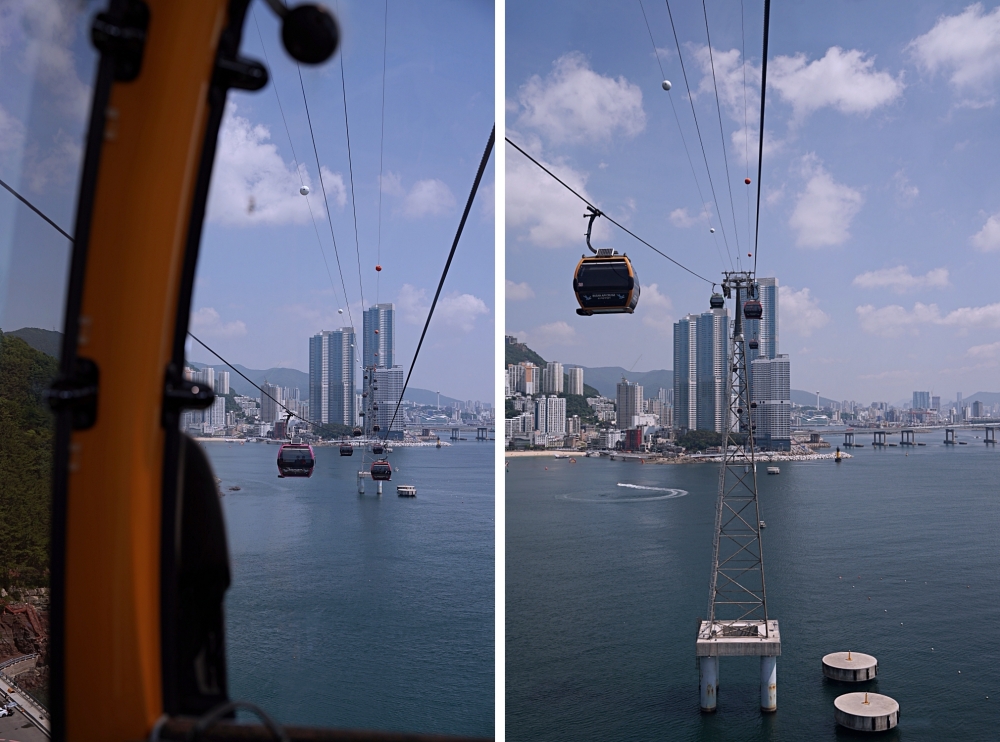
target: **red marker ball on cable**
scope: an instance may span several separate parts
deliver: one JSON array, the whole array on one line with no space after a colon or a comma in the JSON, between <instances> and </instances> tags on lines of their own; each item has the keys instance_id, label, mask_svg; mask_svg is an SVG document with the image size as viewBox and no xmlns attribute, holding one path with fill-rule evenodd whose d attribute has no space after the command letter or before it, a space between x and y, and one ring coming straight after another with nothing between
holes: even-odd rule
<instances>
[{"instance_id":1,"label":"red marker ball on cable","mask_svg":"<svg viewBox=\"0 0 1000 742\"><path fill-rule=\"evenodd\" d=\"M382 269L381 265L376 265L375 269L376 269L377 272L380 272Z\"/></svg>"},{"instance_id":2,"label":"red marker ball on cable","mask_svg":"<svg viewBox=\"0 0 1000 742\"><path fill-rule=\"evenodd\" d=\"M748 253L748 258L752 257L752 254L750 253Z\"/></svg>"},{"instance_id":3,"label":"red marker ball on cable","mask_svg":"<svg viewBox=\"0 0 1000 742\"><path fill-rule=\"evenodd\" d=\"M745 178L745 184L749 185L750 183L751 185L751 179L749 178Z\"/></svg>"}]
</instances>

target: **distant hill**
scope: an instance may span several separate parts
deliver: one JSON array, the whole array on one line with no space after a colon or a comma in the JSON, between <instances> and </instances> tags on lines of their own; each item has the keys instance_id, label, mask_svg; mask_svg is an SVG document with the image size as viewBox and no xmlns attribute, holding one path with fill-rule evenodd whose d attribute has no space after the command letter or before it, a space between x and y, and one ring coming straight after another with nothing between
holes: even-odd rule
<instances>
[{"instance_id":1,"label":"distant hill","mask_svg":"<svg viewBox=\"0 0 1000 742\"><path fill-rule=\"evenodd\" d=\"M970 403L978 401L986 405L991 405L1000 402L1000 392L983 392L981 391L963 399L963 404ZM942 401L942 406L946 405L943 399Z\"/></svg>"},{"instance_id":2,"label":"distant hill","mask_svg":"<svg viewBox=\"0 0 1000 742\"><path fill-rule=\"evenodd\" d=\"M29 346L58 360L61 354L62 336L61 332L36 328L21 328L21 329L5 333L7 335L20 338L26 342Z\"/></svg>"},{"instance_id":3,"label":"distant hill","mask_svg":"<svg viewBox=\"0 0 1000 742\"><path fill-rule=\"evenodd\" d=\"M622 367L606 367L590 368L584 367L584 382L598 389L604 397L616 398L616 388L623 376L630 382L635 382L643 386L644 398L653 397L659 388L672 389L673 379L673 370L656 370L644 372L630 372Z\"/></svg>"},{"instance_id":4,"label":"distant hill","mask_svg":"<svg viewBox=\"0 0 1000 742\"><path fill-rule=\"evenodd\" d=\"M505 364L504 369L508 365L520 363L524 361L530 362L540 366L545 366L546 362L538 353L532 350L524 343L518 343L513 345L505 344Z\"/></svg>"},{"instance_id":5,"label":"distant hill","mask_svg":"<svg viewBox=\"0 0 1000 742\"><path fill-rule=\"evenodd\" d=\"M803 406L815 407L816 403L816 396L815 392L811 392L795 389L791 389L791 401L794 405ZM821 406L826 407L833 404L834 400L820 396Z\"/></svg>"}]
</instances>

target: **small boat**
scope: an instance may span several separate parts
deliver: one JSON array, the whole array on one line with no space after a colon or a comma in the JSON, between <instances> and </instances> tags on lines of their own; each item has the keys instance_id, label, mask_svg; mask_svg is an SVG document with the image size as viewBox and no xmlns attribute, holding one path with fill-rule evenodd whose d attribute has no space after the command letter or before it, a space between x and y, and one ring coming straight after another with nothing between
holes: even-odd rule
<instances>
[{"instance_id":1,"label":"small boat","mask_svg":"<svg viewBox=\"0 0 1000 742\"><path fill-rule=\"evenodd\" d=\"M436 448L440 449L442 446L440 439L438 439L436 444Z\"/></svg>"},{"instance_id":2,"label":"small boat","mask_svg":"<svg viewBox=\"0 0 1000 742\"><path fill-rule=\"evenodd\" d=\"M776 475L780 474L780 468L776 466L768 466L767 469L767 475Z\"/></svg>"},{"instance_id":3,"label":"small boat","mask_svg":"<svg viewBox=\"0 0 1000 742\"><path fill-rule=\"evenodd\" d=\"M568 459L571 457L567 454L556 453L554 456L555 459Z\"/></svg>"},{"instance_id":4,"label":"small boat","mask_svg":"<svg viewBox=\"0 0 1000 742\"><path fill-rule=\"evenodd\" d=\"M576 458L570 458L569 461L569 463L573 464L577 463L577 462Z\"/></svg>"},{"instance_id":5,"label":"small boat","mask_svg":"<svg viewBox=\"0 0 1000 742\"><path fill-rule=\"evenodd\" d=\"M230 491L240 491L241 489L241 487L237 486L231 486L227 489Z\"/></svg>"},{"instance_id":6,"label":"small boat","mask_svg":"<svg viewBox=\"0 0 1000 742\"><path fill-rule=\"evenodd\" d=\"M760 521L759 522L759 528L762 529L766 527L766 523L762 520Z\"/></svg>"},{"instance_id":7,"label":"small boat","mask_svg":"<svg viewBox=\"0 0 1000 742\"><path fill-rule=\"evenodd\" d=\"M969 444L965 441L958 441L959 445L967 445Z\"/></svg>"},{"instance_id":8,"label":"small boat","mask_svg":"<svg viewBox=\"0 0 1000 742\"><path fill-rule=\"evenodd\" d=\"M416 487L413 485L397 485L397 493L399 497L416 497Z\"/></svg>"}]
</instances>

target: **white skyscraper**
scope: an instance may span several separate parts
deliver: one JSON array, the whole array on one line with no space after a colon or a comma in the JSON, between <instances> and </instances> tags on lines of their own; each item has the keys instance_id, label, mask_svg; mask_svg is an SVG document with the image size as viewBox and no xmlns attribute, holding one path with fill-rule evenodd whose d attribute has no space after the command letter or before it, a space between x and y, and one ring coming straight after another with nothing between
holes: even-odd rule
<instances>
[{"instance_id":1,"label":"white skyscraper","mask_svg":"<svg viewBox=\"0 0 1000 742\"><path fill-rule=\"evenodd\" d=\"M404 381L404 369L398 365L391 368L376 368L374 381L377 388L374 392L374 400L378 407L375 418L380 428L378 435L385 438L389 430L388 437L394 439L403 439L404 423L402 411L398 412L393 422L393 416L402 394ZM392 426L390 432L390 422Z\"/></svg>"},{"instance_id":2,"label":"white skyscraper","mask_svg":"<svg viewBox=\"0 0 1000 742\"><path fill-rule=\"evenodd\" d=\"M562 364L558 362L548 362L543 372L543 384L542 393L547 394L559 394L563 392L564 381Z\"/></svg>"},{"instance_id":3,"label":"white skyscraper","mask_svg":"<svg viewBox=\"0 0 1000 742\"><path fill-rule=\"evenodd\" d=\"M674 424L677 428L688 430L697 429L697 331L698 315L690 314L674 324L674 364L673 375L675 411L674 416Z\"/></svg>"},{"instance_id":4,"label":"white skyscraper","mask_svg":"<svg viewBox=\"0 0 1000 742\"><path fill-rule=\"evenodd\" d=\"M752 420L756 424L755 440L761 447L783 450L790 449L790 362L787 354L779 354L773 359L761 357L752 361L752 399L758 406L752 410Z\"/></svg>"},{"instance_id":5,"label":"white skyscraper","mask_svg":"<svg viewBox=\"0 0 1000 742\"><path fill-rule=\"evenodd\" d=\"M309 339L309 406L313 423L334 423L352 426L356 424L357 413L355 373L356 363L355 332L351 326L332 331L323 331Z\"/></svg>"},{"instance_id":6,"label":"white skyscraper","mask_svg":"<svg viewBox=\"0 0 1000 742\"><path fill-rule=\"evenodd\" d=\"M583 396L584 390L584 375L582 367L571 367L567 370L568 378L568 387L566 391L567 394Z\"/></svg>"},{"instance_id":7,"label":"white skyscraper","mask_svg":"<svg viewBox=\"0 0 1000 742\"><path fill-rule=\"evenodd\" d=\"M395 328L394 305L390 303L384 303L375 305L364 311L363 320L363 364L366 368L374 366L382 368L390 368L395 365L394 352L394 340Z\"/></svg>"},{"instance_id":8,"label":"white skyscraper","mask_svg":"<svg viewBox=\"0 0 1000 742\"><path fill-rule=\"evenodd\" d=\"M566 426L566 399L554 396L541 397L535 401L535 429L539 432L555 437L565 436Z\"/></svg>"},{"instance_id":9,"label":"white skyscraper","mask_svg":"<svg viewBox=\"0 0 1000 742\"><path fill-rule=\"evenodd\" d=\"M230 375L229 371L219 370L214 372L216 379L214 388L216 395L228 395L230 391Z\"/></svg>"}]
</instances>

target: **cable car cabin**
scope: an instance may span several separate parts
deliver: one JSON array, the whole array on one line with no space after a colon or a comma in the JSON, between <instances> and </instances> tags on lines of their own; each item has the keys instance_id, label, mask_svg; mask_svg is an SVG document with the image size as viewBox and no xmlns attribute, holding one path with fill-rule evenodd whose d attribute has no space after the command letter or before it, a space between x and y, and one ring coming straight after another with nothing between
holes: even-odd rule
<instances>
[{"instance_id":1,"label":"cable car cabin","mask_svg":"<svg viewBox=\"0 0 1000 742\"><path fill-rule=\"evenodd\" d=\"M353 456L353 446L350 444L345 442L340 445L339 450L341 456Z\"/></svg>"},{"instance_id":2,"label":"cable car cabin","mask_svg":"<svg viewBox=\"0 0 1000 742\"><path fill-rule=\"evenodd\" d=\"M359 427L355 427L352 432L353 437L359 437L363 435L363 430Z\"/></svg>"},{"instance_id":3,"label":"cable car cabin","mask_svg":"<svg viewBox=\"0 0 1000 742\"><path fill-rule=\"evenodd\" d=\"M748 320L758 320L762 318L762 306L760 301L756 299L748 299L744 305L744 317Z\"/></svg>"},{"instance_id":4,"label":"cable car cabin","mask_svg":"<svg viewBox=\"0 0 1000 742\"><path fill-rule=\"evenodd\" d=\"M640 289L638 277L627 256L614 254L614 250L599 250L597 256L589 257L583 256L577 266L573 280L573 288L580 306L577 310L577 314L584 316L609 313L633 313L639 299Z\"/></svg>"},{"instance_id":5,"label":"cable car cabin","mask_svg":"<svg viewBox=\"0 0 1000 742\"><path fill-rule=\"evenodd\" d=\"M310 477L314 471L315 459L313 449L308 444L282 444L278 451L277 462L280 477Z\"/></svg>"},{"instance_id":6,"label":"cable car cabin","mask_svg":"<svg viewBox=\"0 0 1000 742\"><path fill-rule=\"evenodd\" d=\"M749 341L748 345L750 349L755 350L759 349L759 344L758 339L754 338Z\"/></svg>"},{"instance_id":7,"label":"cable car cabin","mask_svg":"<svg viewBox=\"0 0 1000 742\"><path fill-rule=\"evenodd\" d=\"M716 292L711 295L710 302L710 308L712 309L723 308L725 305L725 301L723 295Z\"/></svg>"},{"instance_id":8,"label":"cable car cabin","mask_svg":"<svg viewBox=\"0 0 1000 742\"><path fill-rule=\"evenodd\" d=\"M384 446L379 443L375 443L372 447L372 453L375 455L382 455L384 452Z\"/></svg>"},{"instance_id":9,"label":"cable car cabin","mask_svg":"<svg viewBox=\"0 0 1000 742\"><path fill-rule=\"evenodd\" d=\"M372 463L370 470L371 478L376 481L389 481L391 478L392 470L390 464L387 460L383 459Z\"/></svg>"}]
</instances>

